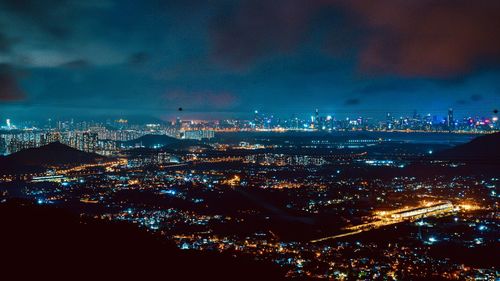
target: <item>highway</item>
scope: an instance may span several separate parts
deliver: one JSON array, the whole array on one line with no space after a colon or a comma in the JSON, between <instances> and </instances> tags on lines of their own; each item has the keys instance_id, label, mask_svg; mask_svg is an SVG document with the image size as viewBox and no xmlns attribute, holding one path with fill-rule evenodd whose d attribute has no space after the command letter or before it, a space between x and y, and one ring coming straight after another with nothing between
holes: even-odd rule
<instances>
[{"instance_id":1,"label":"highway","mask_svg":"<svg viewBox=\"0 0 500 281\"><path fill-rule=\"evenodd\" d=\"M455 205L448 201L439 201L437 202L433 202L423 203L416 207L407 207L390 211L376 212L374 216L374 221L344 228L348 232L340 234L317 239L309 241L312 243L316 243L335 239L358 234L363 232L368 231L382 227L407 221L414 221L423 217L449 215L461 209L466 210L468 209Z\"/></svg>"}]
</instances>

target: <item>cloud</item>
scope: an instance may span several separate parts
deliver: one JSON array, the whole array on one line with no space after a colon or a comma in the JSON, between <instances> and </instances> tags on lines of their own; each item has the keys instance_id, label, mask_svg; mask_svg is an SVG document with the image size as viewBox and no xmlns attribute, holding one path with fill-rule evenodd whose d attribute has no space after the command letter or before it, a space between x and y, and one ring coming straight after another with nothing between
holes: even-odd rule
<instances>
[{"instance_id":1,"label":"cloud","mask_svg":"<svg viewBox=\"0 0 500 281\"><path fill-rule=\"evenodd\" d=\"M349 98L344 101L344 105L348 106L352 106L359 105L361 102L361 100L357 98Z\"/></svg>"},{"instance_id":2,"label":"cloud","mask_svg":"<svg viewBox=\"0 0 500 281\"><path fill-rule=\"evenodd\" d=\"M376 82L368 85L356 91L356 93L364 95L374 95L387 93L391 93L391 94L395 93L399 94L412 93L419 91L422 87L422 85L418 85L413 83L411 84L407 82L403 83L400 81L392 81L388 82Z\"/></svg>"},{"instance_id":3,"label":"cloud","mask_svg":"<svg viewBox=\"0 0 500 281\"><path fill-rule=\"evenodd\" d=\"M264 56L292 51L304 38L308 29L307 24L311 15L317 8L317 1L289 0L265 1L244 0L223 9L216 15L212 21L210 34L212 39L214 56L224 63L235 66L240 66L248 64Z\"/></svg>"},{"instance_id":4,"label":"cloud","mask_svg":"<svg viewBox=\"0 0 500 281\"><path fill-rule=\"evenodd\" d=\"M383 0L377 2L365 0L349 2L348 7L357 13L361 23L367 31L367 40L360 49L359 58L359 64L362 71L391 73L411 77L451 77L470 73L486 64L493 63L497 65L500 61L500 30L496 27L500 26L500 2L492 0L479 0L475 1L461 0L452 0L432 1L428 0L414 1Z\"/></svg>"},{"instance_id":5,"label":"cloud","mask_svg":"<svg viewBox=\"0 0 500 281\"><path fill-rule=\"evenodd\" d=\"M150 55L146 52L136 52L129 56L128 63L133 66L137 66L142 65L146 63L150 60Z\"/></svg>"},{"instance_id":6,"label":"cloud","mask_svg":"<svg viewBox=\"0 0 500 281\"><path fill-rule=\"evenodd\" d=\"M22 100L25 98L25 94L19 85L15 76L14 69L13 71L12 67L4 64L2 66L0 63L0 102L9 102Z\"/></svg>"},{"instance_id":7,"label":"cloud","mask_svg":"<svg viewBox=\"0 0 500 281\"><path fill-rule=\"evenodd\" d=\"M482 95L476 94L474 94L470 96L471 101L478 102L476 101L481 101L483 99Z\"/></svg>"},{"instance_id":8,"label":"cloud","mask_svg":"<svg viewBox=\"0 0 500 281\"><path fill-rule=\"evenodd\" d=\"M103 35L111 25L104 24L102 20L104 12L111 10L112 2L105 0L101 1L97 0L80 1L76 0L49 0L45 1L29 0L1 0L0 5L0 63L8 63L20 67L66 67L65 62L83 59L94 64L116 64L124 61L128 44L115 43L109 34ZM123 33L114 32L113 35L119 35Z\"/></svg>"},{"instance_id":9,"label":"cloud","mask_svg":"<svg viewBox=\"0 0 500 281\"><path fill-rule=\"evenodd\" d=\"M116 64L122 62L132 65L140 65L150 60L148 53L142 52L133 53L134 49L143 48L144 39L154 38L156 44L165 40L165 44L154 45L161 52L174 54L179 57L188 56L211 56L219 64L240 68L245 68L273 56L292 55L300 56L302 51L322 52L335 58L352 60L362 74L387 74L404 77L416 77L446 79L455 79L472 74L479 69L491 67L496 68L500 63L500 2L495 0L422 0L416 1L382 0L376 2L369 0L255 0L219 1L209 4L200 0L176 1L169 0L155 1L146 1L140 5L110 0L90 0L86 1L68 0L1 0L0 5L0 52L11 51L12 55L7 59L0 57L0 61L11 63L20 62L15 56L27 57L23 62L36 62L32 66L60 66L63 62L82 58L94 64ZM200 42L192 39L191 35L203 37L207 31L209 40L208 53L192 54L194 48L183 45ZM117 20L114 16L124 13L138 13L130 16L134 20ZM174 30L175 36L166 31ZM145 30L151 33L143 37ZM146 12L149 17L141 18Z\"/></svg>"},{"instance_id":10,"label":"cloud","mask_svg":"<svg viewBox=\"0 0 500 281\"><path fill-rule=\"evenodd\" d=\"M71 34L71 12L76 6L76 1L64 0L46 0L42 1L32 0L2 0L0 5L11 17L15 17L22 21L38 28L49 34L54 38L65 39Z\"/></svg>"},{"instance_id":11,"label":"cloud","mask_svg":"<svg viewBox=\"0 0 500 281\"><path fill-rule=\"evenodd\" d=\"M215 17L211 26L211 35L215 57L222 62L238 66L250 64L263 57L275 54L290 53L306 45L315 47L315 42L319 41L334 53L348 48L353 52L360 70L364 73L391 74L404 77L449 78L467 75L483 67L499 67L500 58L500 2L495 0L449 0L435 1L427 0L411 1L389 0L374 1L368 0L351 1L343 0L286 0L271 1L249 0L238 2L223 10Z\"/></svg>"},{"instance_id":12,"label":"cloud","mask_svg":"<svg viewBox=\"0 0 500 281\"><path fill-rule=\"evenodd\" d=\"M205 110L210 109L218 110L229 109L239 104L238 98L234 95L230 93L226 92L212 92L208 91L196 92L176 91L172 91L164 95L165 101L171 106L176 108L181 107L185 110L194 110L201 109Z\"/></svg>"},{"instance_id":13,"label":"cloud","mask_svg":"<svg viewBox=\"0 0 500 281\"><path fill-rule=\"evenodd\" d=\"M75 59L77 60L72 60L64 63L60 65L60 66L64 68L75 69L81 69L89 66L90 64L87 60L83 59Z\"/></svg>"},{"instance_id":14,"label":"cloud","mask_svg":"<svg viewBox=\"0 0 500 281\"><path fill-rule=\"evenodd\" d=\"M484 97L477 107L496 94L491 77L476 81L469 78L484 76L483 68L499 66L498 1L478 0L473 1L457 0L379 0L230 0L212 1L190 0L182 1L162 0L129 1L107 0L0 0L0 63L9 63L16 69L27 69L32 75L21 84L35 100L91 103L89 96L115 107L117 100L130 107L137 106L136 100L156 106L159 98L173 107L201 110L254 108L281 102L284 108L299 107L315 107L323 101L326 107L338 103L353 106L360 103L376 107L392 107L409 101L412 107L447 107L459 98L472 105L471 93L481 93ZM7 79L10 89L19 89L15 74L10 74ZM87 67L85 71L67 71ZM165 89L175 89L164 96Z\"/></svg>"},{"instance_id":15,"label":"cloud","mask_svg":"<svg viewBox=\"0 0 500 281\"><path fill-rule=\"evenodd\" d=\"M13 44L14 43L12 39L8 38L6 35L1 32L0 33L0 54L4 53L8 53L11 49Z\"/></svg>"},{"instance_id":16,"label":"cloud","mask_svg":"<svg viewBox=\"0 0 500 281\"><path fill-rule=\"evenodd\" d=\"M106 0L88 0L84 1L74 0L45 0L41 1L37 0L1 0L0 7L9 18L9 20L15 18L29 25L49 34L55 38L62 39L66 39L74 33L78 25L82 23L82 19L88 11L95 11L113 6L113 2Z\"/></svg>"}]
</instances>

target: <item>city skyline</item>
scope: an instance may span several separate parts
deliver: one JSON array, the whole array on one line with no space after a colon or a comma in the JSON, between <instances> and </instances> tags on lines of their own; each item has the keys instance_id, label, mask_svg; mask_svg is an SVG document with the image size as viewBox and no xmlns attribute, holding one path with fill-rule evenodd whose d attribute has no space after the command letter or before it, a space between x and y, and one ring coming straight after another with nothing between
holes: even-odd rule
<instances>
[{"instance_id":1,"label":"city skyline","mask_svg":"<svg viewBox=\"0 0 500 281\"><path fill-rule=\"evenodd\" d=\"M252 117L248 119L198 120L188 120L178 117L168 122L157 120L159 122L138 122L121 118L117 119L108 119L104 121L73 119L65 120L51 119L40 121L33 120L17 123L10 119L5 119L5 125L0 125L0 155L7 155L23 150L44 146L54 142L58 142L83 151L108 156L118 156L121 150L127 147L122 143L150 135L186 140L210 141L215 138L216 133L239 132L301 132L313 137L319 132L335 138L335 133L362 133L378 132L389 135L380 135L379 140L384 138L395 132L416 133L427 133L482 134L500 132L500 123L498 119L498 112L491 117L458 117L452 108L449 108L445 117L422 115L415 110L411 116L399 117L389 113L382 119L373 119L360 116L353 118L337 118L331 115L325 115L317 109L309 116L302 118L295 116L288 118L282 118L273 114L267 114L255 110ZM159 143L156 148L162 148Z\"/></svg>"},{"instance_id":2,"label":"city skyline","mask_svg":"<svg viewBox=\"0 0 500 281\"><path fill-rule=\"evenodd\" d=\"M37 123L42 123L72 120L85 121L95 121L102 122L114 120L125 119L137 123L165 123L173 122L180 117L182 120L197 121L239 120L253 120L256 113L267 116L284 120L297 118L302 119L308 119L315 116L317 110L322 116L337 119L348 119L365 118L376 122L386 120L388 114L395 118L414 118L416 115L421 117L430 116L435 121L441 121L446 120L450 109L452 110L456 120L469 118L478 119L497 119L500 113L496 108L488 112L481 113L473 111L456 110L455 108L449 107L434 111L420 111L416 109L410 111L396 110L384 111L350 112L340 111L336 112L330 111L322 111L318 107L312 108L308 111L290 112L285 113L278 111L271 111L255 109L247 112L236 114L233 112L224 112L223 115L200 115L200 111L194 114L190 112L186 112L184 108L178 108L167 116L160 118L154 116L130 114L123 114L117 115L113 114L93 115L92 116L71 114L65 115L52 114L27 117L23 114L15 113L10 114L0 113L0 120L4 120L3 123L15 120L20 122Z\"/></svg>"}]
</instances>

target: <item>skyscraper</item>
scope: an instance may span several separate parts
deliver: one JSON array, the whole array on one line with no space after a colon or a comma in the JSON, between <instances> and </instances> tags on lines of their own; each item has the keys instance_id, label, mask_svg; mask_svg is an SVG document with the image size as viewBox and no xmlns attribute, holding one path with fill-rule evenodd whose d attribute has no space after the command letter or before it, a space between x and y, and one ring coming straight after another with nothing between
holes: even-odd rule
<instances>
[{"instance_id":1,"label":"skyscraper","mask_svg":"<svg viewBox=\"0 0 500 281\"><path fill-rule=\"evenodd\" d=\"M175 126L177 130L180 130L182 127L182 119L181 121L180 117L177 117L175 122Z\"/></svg>"},{"instance_id":2,"label":"skyscraper","mask_svg":"<svg viewBox=\"0 0 500 281\"><path fill-rule=\"evenodd\" d=\"M254 112L254 125L256 128L260 128L261 126L261 119L259 113L259 112L260 111L256 110Z\"/></svg>"},{"instance_id":3,"label":"skyscraper","mask_svg":"<svg viewBox=\"0 0 500 281\"><path fill-rule=\"evenodd\" d=\"M391 114L391 113L388 112L386 115L386 128L389 129L393 129L393 118Z\"/></svg>"},{"instance_id":4,"label":"skyscraper","mask_svg":"<svg viewBox=\"0 0 500 281\"><path fill-rule=\"evenodd\" d=\"M447 122L447 127L449 131L452 131L454 128L454 124L453 109L451 108L448 109Z\"/></svg>"}]
</instances>

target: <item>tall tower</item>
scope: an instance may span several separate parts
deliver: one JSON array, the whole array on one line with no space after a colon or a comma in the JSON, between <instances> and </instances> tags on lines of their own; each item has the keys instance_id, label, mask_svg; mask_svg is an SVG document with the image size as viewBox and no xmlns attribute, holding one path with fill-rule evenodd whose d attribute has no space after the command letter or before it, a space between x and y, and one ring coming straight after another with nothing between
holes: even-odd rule
<instances>
[{"instance_id":1,"label":"tall tower","mask_svg":"<svg viewBox=\"0 0 500 281\"><path fill-rule=\"evenodd\" d=\"M320 128L319 112L319 110L320 109L316 108L314 118L314 127L316 128Z\"/></svg>"},{"instance_id":2,"label":"tall tower","mask_svg":"<svg viewBox=\"0 0 500 281\"><path fill-rule=\"evenodd\" d=\"M447 121L447 125L449 131L450 129L450 131L454 129L454 121L453 110L454 109L450 108L448 110Z\"/></svg>"},{"instance_id":3,"label":"tall tower","mask_svg":"<svg viewBox=\"0 0 500 281\"><path fill-rule=\"evenodd\" d=\"M393 129L393 118L391 114L391 113L388 112L386 115L386 125L387 129Z\"/></svg>"},{"instance_id":4,"label":"tall tower","mask_svg":"<svg viewBox=\"0 0 500 281\"><path fill-rule=\"evenodd\" d=\"M180 130L182 127L182 119L181 121L180 117L176 117L176 118L175 124L176 130Z\"/></svg>"}]
</instances>

